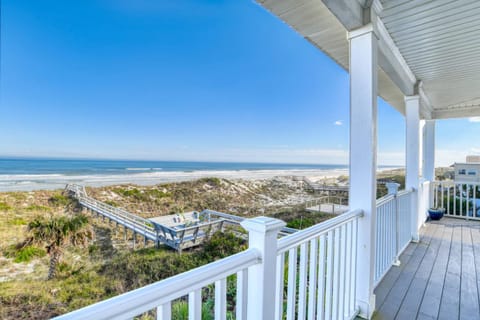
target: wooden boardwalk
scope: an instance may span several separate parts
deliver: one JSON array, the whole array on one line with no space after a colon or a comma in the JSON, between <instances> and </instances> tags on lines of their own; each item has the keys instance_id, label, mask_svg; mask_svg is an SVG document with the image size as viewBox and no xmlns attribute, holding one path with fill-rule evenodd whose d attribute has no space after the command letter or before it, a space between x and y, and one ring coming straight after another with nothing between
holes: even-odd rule
<instances>
[{"instance_id":1,"label":"wooden boardwalk","mask_svg":"<svg viewBox=\"0 0 480 320\"><path fill-rule=\"evenodd\" d=\"M479 295L480 291L480 222L445 218L438 222L430 222L423 228L420 243L411 243L400 257L401 263L400 267L393 267L375 289L377 310L373 319L480 319Z\"/></svg>"}]
</instances>

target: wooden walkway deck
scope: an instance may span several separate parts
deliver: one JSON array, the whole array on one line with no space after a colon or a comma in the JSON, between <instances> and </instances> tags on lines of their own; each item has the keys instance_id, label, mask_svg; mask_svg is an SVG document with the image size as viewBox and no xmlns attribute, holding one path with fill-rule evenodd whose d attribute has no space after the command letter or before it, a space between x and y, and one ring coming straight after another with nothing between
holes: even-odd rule
<instances>
[{"instance_id":1,"label":"wooden walkway deck","mask_svg":"<svg viewBox=\"0 0 480 320\"><path fill-rule=\"evenodd\" d=\"M446 218L438 222L429 222L422 231L420 243L411 243L400 257L401 266L392 268L380 283L375 290L377 311L372 319L480 319L479 295L480 291L480 222Z\"/></svg>"}]
</instances>

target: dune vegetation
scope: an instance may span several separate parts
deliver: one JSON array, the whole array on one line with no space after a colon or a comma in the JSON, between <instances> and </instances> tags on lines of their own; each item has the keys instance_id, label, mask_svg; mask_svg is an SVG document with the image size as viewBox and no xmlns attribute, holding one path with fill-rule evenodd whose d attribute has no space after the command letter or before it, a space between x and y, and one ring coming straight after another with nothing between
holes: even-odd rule
<instances>
[{"instance_id":1,"label":"dune vegetation","mask_svg":"<svg viewBox=\"0 0 480 320\"><path fill-rule=\"evenodd\" d=\"M185 251L181 254L165 247L156 250L150 242L145 246L142 241L137 241L136 251L132 249L132 234L128 232L126 242L122 231L100 218L88 215L84 216L91 230L91 236L85 237L84 246L78 246L78 234L70 233L61 240L56 239L50 229L62 223L62 228L71 223L75 217L83 216L81 209L76 201L64 195L61 190L51 191L13 192L0 193L0 306L0 319L43 319L64 313L180 273L243 250L246 246L245 241L227 233L215 233L203 246ZM183 182L150 186L126 185L86 189L88 193L98 199L145 217L151 217L192 210L212 209L243 216L270 215L287 221L289 226L302 229L331 217L327 214L313 214L303 211L302 202L315 196L304 191L298 183L280 179L256 181L232 181L214 178L208 178L190 182ZM213 313L213 288L206 287L203 296L206 319ZM186 309L185 301L179 300L173 306L174 319L182 319ZM229 313L233 315L234 279L228 279ZM52 255L57 249L62 255L55 257L55 269L52 275ZM142 319L153 318L153 314L145 314ZM82 229L86 236L90 232ZM55 249L52 244L58 245Z\"/></svg>"}]
</instances>

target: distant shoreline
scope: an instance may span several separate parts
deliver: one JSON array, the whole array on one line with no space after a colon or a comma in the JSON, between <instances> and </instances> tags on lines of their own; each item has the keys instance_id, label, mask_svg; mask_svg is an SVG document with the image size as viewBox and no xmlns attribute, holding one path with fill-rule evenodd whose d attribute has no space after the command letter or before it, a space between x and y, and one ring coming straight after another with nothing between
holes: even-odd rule
<instances>
[{"instance_id":1,"label":"distant shoreline","mask_svg":"<svg viewBox=\"0 0 480 320\"><path fill-rule=\"evenodd\" d=\"M338 168L334 169L318 169L264 170L204 170L182 171L158 171L137 173L119 174L109 174L68 175L59 173L51 174L28 174L0 175L0 192L21 191L48 190L60 189L64 188L67 183L78 183L86 186L97 187L126 184L147 185L151 185L174 182L191 181L207 177L215 177L235 180L239 179L252 180L269 179L278 176L305 176L315 180L327 179L336 181L337 177L348 175L348 168ZM387 171L400 169L402 168L380 168L379 171Z\"/></svg>"}]
</instances>

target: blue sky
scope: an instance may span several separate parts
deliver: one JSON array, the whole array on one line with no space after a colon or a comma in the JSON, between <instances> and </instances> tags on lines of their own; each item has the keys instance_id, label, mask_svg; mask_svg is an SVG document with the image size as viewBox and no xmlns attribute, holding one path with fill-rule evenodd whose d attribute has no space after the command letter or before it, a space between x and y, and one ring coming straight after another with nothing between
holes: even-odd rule
<instances>
[{"instance_id":1,"label":"blue sky","mask_svg":"<svg viewBox=\"0 0 480 320\"><path fill-rule=\"evenodd\" d=\"M2 0L1 67L0 156L70 157L140 159L320 163L346 163L348 159L349 86L347 73L278 19L250 0L211 1L109 0L60 1ZM465 153L478 153L474 138L480 123L463 120L439 121L437 128L437 164L443 165L453 161L463 161ZM381 100L379 104L379 164L404 164L405 133L403 116Z\"/></svg>"}]
</instances>

